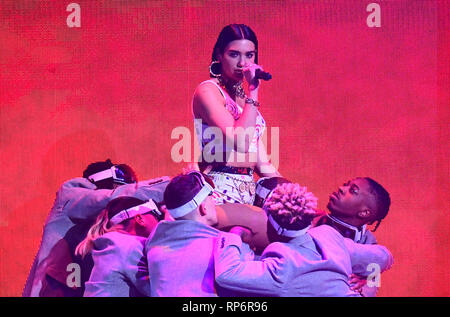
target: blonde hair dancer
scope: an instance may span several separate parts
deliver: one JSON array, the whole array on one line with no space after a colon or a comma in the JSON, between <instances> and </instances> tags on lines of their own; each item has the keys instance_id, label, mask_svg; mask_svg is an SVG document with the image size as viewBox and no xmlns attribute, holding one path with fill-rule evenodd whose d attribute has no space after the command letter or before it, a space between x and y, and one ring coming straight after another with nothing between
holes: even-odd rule
<instances>
[{"instance_id":1,"label":"blonde hair dancer","mask_svg":"<svg viewBox=\"0 0 450 317\"><path fill-rule=\"evenodd\" d=\"M106 208L98 217L96 222L90 229L85 239L76 247L76 254L84 257L91 252L94 264L89 280L86 284L84 297L111 297L148 296L150 290L146 260L143 249L146 239L158 222L165 217L152 200L146 202L133 197L120 197L111 201Z\"/></svg>"}]
</instances>

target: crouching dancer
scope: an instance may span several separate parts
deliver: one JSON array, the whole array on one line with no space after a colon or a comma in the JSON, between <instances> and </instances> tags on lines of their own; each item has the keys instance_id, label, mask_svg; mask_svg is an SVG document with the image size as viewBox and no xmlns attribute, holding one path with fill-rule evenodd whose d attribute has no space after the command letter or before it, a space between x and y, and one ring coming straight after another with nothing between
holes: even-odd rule
<instances>
[{"instance_id":1,"label":"crouching dancer","mask_svg":"<svg viewBox=\"0 0 450 317\"><path fill-rule=\"evenodd\" d=\"M208 176L196 171L174 177L167 186L164 193L164 201L168 211L175 221L160 221L146 242L146 250L152 297L216 297L220 291L215 285L213 251L219 232L215 227L217 223L216 205L212 196L214 188L214 183ZM249 246L245 244L242 249L253 256Z\"/></svg>"},{"instance_id":2,"label":"crouching dancer","mask_svg":"<svg viewBox=\"0 0 450 317\"><path fill-rule=\"evenodd\" d=\"M77 247L76 254L84 257L91 252L94 264L89 280L85 285L84 297L131 297L150 296L150 290L146 258L144 254L145 241L158 222L165 217L152 200L146 202L133 197L120 197L111 201L106 208L98 217L96 222L90 229L86 238Z\"/></svg>"},{"instance_id":3,"label":"crouching dancer","mask_svg":"<svg viewBox=\"0 0 450 317\"><path fill-rule=\"evenodd\" d=\"M311 221L316 215L317 199L303 187L297 184L286 184L279 184L266 200L263 208L267 215L267 229L268 237L271 242L263 252L259 260L245 261L239 256L243 238L245 242L251 234L248 230L241 227L234 228L228 233L220 233L214 252L215 274L217 284L235 291L251 292L256 295L271 296L361 296L358 292L352 291L348 278L352 272L363 276L368 274L367 266L373 263L380 266L380 271L384 271L392 265L393 259L391 254L385 247L378 245L362 245L344 237L331 226L320 226L311 228Z\"/></svg>"},{"instance_id":4,"label":"crouching dancer","mask_svg":"<svg viewBox=\"0 0 450 317\"><path fill-rule=\"evenodd\" d=\"M83 172L83 177L76 177L63 183L56 194L54 203L44 225L41 243L25 285L22 296L27 297L78 297L83 295L85 283L89 277L92 267L92 259L89 255L82 259L74 253L77 245L85 238L88 231L100 213L112 199L122 196L131 196L145 200L151 199L161 203L164 190L170 180L166 177L137 182L136 174L132 168L125 164L113 164L109 159L105 161L94 162L88 165ZM72 274L80 276L71 280Z\"/></svg>"}]
</instances>

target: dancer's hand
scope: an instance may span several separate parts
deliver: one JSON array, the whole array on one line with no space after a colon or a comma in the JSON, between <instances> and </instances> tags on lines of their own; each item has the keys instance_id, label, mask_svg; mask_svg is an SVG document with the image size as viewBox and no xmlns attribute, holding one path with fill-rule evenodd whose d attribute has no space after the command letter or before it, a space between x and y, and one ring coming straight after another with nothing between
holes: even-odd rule
<instances>
[{"instance_id":1,"label":"dancer's hand","mask_svg":"<svg viewBox=\"0 0 450 317\"><path fill-rule=\"evenodd\" d=\"M351 274L349 277L349 279L350 289L357 292L361 292L363 287L366 285L367 281L368 280L364 277L359 276L355 274Z\"/></svg>"},{"instance_id":2,"label":"dancer's hand","mask_svg":"<svg viewBox=\"0 0 450 317\"><path fill-rule=\"evenodd\" d=\"M240 236L242 241L245 243L249 244L253 235L252 231L248 228L240 226L233 226L235 227L231 228L229 232L232 233L236 234Z\"/></svg>"}]
</instances>

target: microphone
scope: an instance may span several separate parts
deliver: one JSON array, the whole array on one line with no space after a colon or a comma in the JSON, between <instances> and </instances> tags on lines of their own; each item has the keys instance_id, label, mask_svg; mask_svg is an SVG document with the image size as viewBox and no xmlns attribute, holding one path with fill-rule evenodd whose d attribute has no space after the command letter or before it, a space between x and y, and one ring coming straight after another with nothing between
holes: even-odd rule
<instances>
[{"instance_id":1,"label":"microphone","mask_svg":"<svg viewBox=\"0 0 450 317\"><path fill-rule=\"evenodd\" d=\"M261 79L267 81L271 79L272 79L272 75L270 73L262 71L263 70L257 69L255 72L255 78L257 79Z\"/></svg>"}]
</instances>

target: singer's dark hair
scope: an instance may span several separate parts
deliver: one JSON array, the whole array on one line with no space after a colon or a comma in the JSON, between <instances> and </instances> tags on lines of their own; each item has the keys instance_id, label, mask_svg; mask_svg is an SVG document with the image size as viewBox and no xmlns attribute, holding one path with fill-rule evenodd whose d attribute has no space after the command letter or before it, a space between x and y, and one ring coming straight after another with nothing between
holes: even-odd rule
<instances>
[{"instance_id":1,"label":"singer's dark hair","mask_svg":"<svg viewBox=\"0 0 450 317\"><path fill-rule=\"evenodd\" d=\"M231 24L224 27L220 33L217 40L212 53L212 58L211 62L217 61L219 54L223 54L226 47L229 43L235 40L240 40L245 39L250 41L254 43L255 47L255 63L258 64L258 41L256 35L252 29L248 26L244 24ZM220 65L217 65L217 68L213 70L216 74L220 73ZM209 76L213 77L212 75Z\"/></svg>"}]
</instances>

